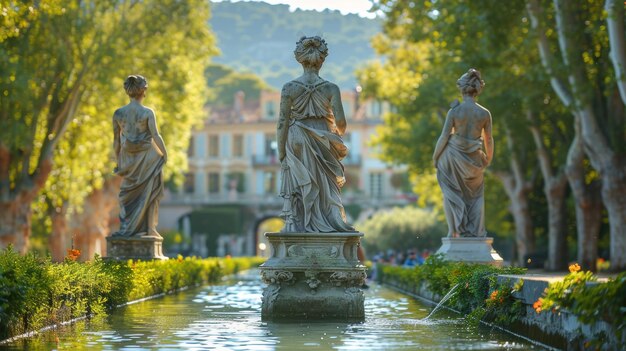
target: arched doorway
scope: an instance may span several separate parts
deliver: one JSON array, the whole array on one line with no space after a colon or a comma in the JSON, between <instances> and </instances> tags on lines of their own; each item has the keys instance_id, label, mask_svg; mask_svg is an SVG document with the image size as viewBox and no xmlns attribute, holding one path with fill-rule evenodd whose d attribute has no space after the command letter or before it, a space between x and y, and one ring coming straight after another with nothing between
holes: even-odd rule
<instances>
[{"instance_id":1,"label":"arched doorway","mask_svg":"<svg viewBox=\"0 0 626 351\"><path fill-rule=\"evenodd\" d=\"M273 215L263 217L257 220L255 227L255 250L257 256L266 257L270 257L270 248L267 240L263 234L266 232L278 232L283 228L284 224L284 220L277 216Z\"/></svg>"}]
</instances>

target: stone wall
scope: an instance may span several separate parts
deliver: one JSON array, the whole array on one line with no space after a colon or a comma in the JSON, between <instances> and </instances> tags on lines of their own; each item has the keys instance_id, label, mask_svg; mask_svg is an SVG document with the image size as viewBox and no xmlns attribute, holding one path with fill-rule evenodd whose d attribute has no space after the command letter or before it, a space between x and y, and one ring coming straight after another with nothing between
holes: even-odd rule
<instances>
[{"instance_id":1,"label":"stone wall","mask_svg":"<svg viewBox=\"0 0 626 351\"><path fill-rule=\"evenodd\" d=\"M583 324L573 315L565 311L536 313L533 307L534 302L541 296L550 283L550 279L543 277L535 277L531 275L498 275L498 283L505 283L512 287L520 279L525 280L521 292L515 292L513 296L521 301L526 309L526 313L521 315L517 322L507 326L495 326L500 329L552 348L568 350L578 350L597 349L585 341L596 338L602 343L602 349L609 350L623 350L626 343L626 337L619 342L608 324L602 321L589 325ZM393 277L382 276L382 283L402 292L435 305L441 300L441 296L433 293L428 287L428 283L418 284L410 284L402 283ZM456 312L453 308L445 307Z\"/></svg>"}]
</instances>

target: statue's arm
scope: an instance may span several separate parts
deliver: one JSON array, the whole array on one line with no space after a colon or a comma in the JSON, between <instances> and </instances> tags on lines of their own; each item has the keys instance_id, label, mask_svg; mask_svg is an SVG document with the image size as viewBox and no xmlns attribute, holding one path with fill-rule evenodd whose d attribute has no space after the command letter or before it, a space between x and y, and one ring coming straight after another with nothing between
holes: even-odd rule
<instances>
[{"instance_id":1,"label":"statue's arm","mask_svg":"<svg viewBox=\"0 0 626 351\"><path fill-rule=\"evenodd\" d=\"M440 156L448 142L451 133L452 133L454 125L453 120L452 114L453 108L448 113L445 120L442 132L437 142L433 155L433 163L436 169L437 168L437 164Z\"/></svg>"},{"instance_id":2,"label":"statue's arm","mask_svg":"<svg viewBox=\"0 0 626 351\"><path fill-rule=\"evenodd\" d=\"M494 142L492 132L492 119L491 114L487 111L488 117L485 125L483 128L482 135L486 153L487 159L487 165L491 164L493 158L494 148Z\"/></svg>"},{"instance_id":3,"label":"statue's arm","mask_svg":"<svg viewBox=\"0 0 626 351\"><path fill-rule=\"evenodd\" d=\"M340 90L338 86L333 84L331 88L331 106L335 119L335 124L337 128L338 135L344 135L347 125L346 119L341 100L341 95Z\"/></svg>"},{"instance_id":4,"label":"statue's arm","mask_svg":"<svg viewBox=\"0 0 626 351\"><path fill-rule=\"evenodd\" d=\"M166 148L163 140L161 136L158 131L156 120L156 117L153 110L149 110L148 123L148 127L152 137L156 145L161 153L166 163L168 157Z\"/></svg>"},{"instance_id":5,"label":"statue's arm","mask_svg":"<svg viewBox=\"0 0 626 351\"><path fill-rule=\"evenodd\" d=\"M289 92L290 87L286 83L281 92L280 109L279 118L277 124L277 139L279 159L282 163L282 161L286 155L286 143L288 135L290 114L291 114L291 98Z\"/></svg>"},{"instance_id":6,"label":"statue's arm","mask_svg":"<svg viewBox=\"0 0 626 351\"><path fill-rule=\"evenodd\" d=\"M117 111L114 114L112 119L114 136L114 142L113 144L116 161L117 165L116 170L119 166L120 153L121 149L120 134L121 129L119 124L116 119Z\"/></svg>"}]
</instances>

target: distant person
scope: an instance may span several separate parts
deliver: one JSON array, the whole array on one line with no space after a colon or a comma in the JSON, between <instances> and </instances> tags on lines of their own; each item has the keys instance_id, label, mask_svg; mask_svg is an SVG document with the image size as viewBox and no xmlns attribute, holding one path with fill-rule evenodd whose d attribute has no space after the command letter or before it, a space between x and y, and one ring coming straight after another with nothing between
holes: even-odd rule
<instances>
[{"instance_id":1,"label":"distant person","mask_svg":"<svg viewBox=\"0 0 626 351\"><path fill-rule=\"evenodd\" d=\"M403 265L403 267L414 267L420 264L419 262L415 251L411 251L408 255L408 256Z\"/></svg>"},{"instance_id":2,"label":"distant person","mask_svg":"<svg viewBox=\"0 0 626 351\"><path fill-rule=\"evenodd\" d=\"M298 41L294 52L296 60L302 65L304 71L301 76L285 84L281 91L280 114L277 126L277 140L282 179L280 194L284 199L283 214L285 218L285 225L281 232L355 232L354 228L346 222L346 215L341 201L340 190L345 183L344 168L340 161L347 155L347 149L341 137L345 132L347 123L345 118L338 86L321 78L318 73L328 54L328 49L325 41L316 35L315 37L303 37Z\"/></svg>"}]
</instances>

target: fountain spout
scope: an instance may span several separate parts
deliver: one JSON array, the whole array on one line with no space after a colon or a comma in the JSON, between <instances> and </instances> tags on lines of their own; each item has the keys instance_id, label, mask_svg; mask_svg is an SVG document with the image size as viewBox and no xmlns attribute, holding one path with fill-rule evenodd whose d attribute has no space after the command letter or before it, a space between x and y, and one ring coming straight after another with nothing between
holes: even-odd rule
<instances>
[{"instance_id":1,"label":"fountain spout","mask_svg":"<svg viewBox=\"0 0 626 351\"><path fill-rule=\"evenodd\" d=\"M455 284L450 290L441 300L434 309L430 312L428 316L423 319L423 320L427 320L437 311L442 307L445 302L446 302L454 295L455 291L459 285L460 284Z\"/></svg>"}]
</instances>

